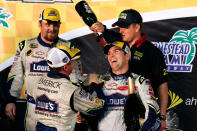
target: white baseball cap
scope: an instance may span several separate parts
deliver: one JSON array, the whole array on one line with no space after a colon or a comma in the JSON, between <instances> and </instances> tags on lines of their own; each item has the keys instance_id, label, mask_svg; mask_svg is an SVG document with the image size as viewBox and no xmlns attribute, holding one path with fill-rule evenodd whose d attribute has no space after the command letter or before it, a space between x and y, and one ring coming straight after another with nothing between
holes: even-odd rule
<instances>
[{"instance_id":1,"label":"white baseball cap","mask_svg":"<svg viewBox=\"0 0 197 131\"><path fill-rule=\"evenodd\" d=\"M76 60L76 59L80 58L80 50L76 48L72 49L71 49L64 45L58 45L58 46L51 49L47 54L47 63L50 67L55 68L61 67L67 64L72 60Z\"/></svg>"}]
</instances>

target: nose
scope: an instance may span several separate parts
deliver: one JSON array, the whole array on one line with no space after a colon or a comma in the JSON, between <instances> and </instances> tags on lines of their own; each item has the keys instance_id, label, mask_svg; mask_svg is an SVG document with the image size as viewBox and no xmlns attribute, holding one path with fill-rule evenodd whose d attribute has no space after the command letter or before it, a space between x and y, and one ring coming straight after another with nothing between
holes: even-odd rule
<instances>
[{"instance_id":1,"label":"nose","mask_svg":"<svg viewBox=\"0 0 197 131\"><path fill-rule=\"evenodd\" d=\"M54 24L50 24L49 27L49 29L53 31L55 29L55 25Z\"/></svg>"}]
</instances>

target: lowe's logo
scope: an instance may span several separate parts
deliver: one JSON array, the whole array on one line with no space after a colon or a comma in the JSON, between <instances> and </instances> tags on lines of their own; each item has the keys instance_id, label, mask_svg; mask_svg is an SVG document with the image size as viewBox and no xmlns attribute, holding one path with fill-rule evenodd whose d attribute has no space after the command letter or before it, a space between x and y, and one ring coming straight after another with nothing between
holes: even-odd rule
<instances>
[{"instance_id":1,"label":"lowe's logo","mask_svg":"<svg viewBox=\"0 0 197 131\"><path fill-rule=\"evenodd\" d=\"M54 113L58 113L58 103L54 102L56 101L51 100L44 94L36 98L36 110L44 111Z\"/></svg>"},{"instance_id":2,"label":"lowe's logo","mask_svg":"<svg viewBox=\"0 0 197 131\"><path fill-rule=\"evenodd\" d=\"M125 105L126 99L127 96L123 95L116 93L118 94L109 95L111 96L106 96L106 101L107 99L106 103L108 106L115 107L120 107Z\"/></svg>"},{"instance_id":3,"label":"lowe's logo","mask_svg":"<svg viewBox=\"0 0 197 131\"><path fill-rule=\"evenodd\" d=\"M178 31L173 35L172 39L168 42L153 42L154 45L162 51L164 55L167 68L167 71L170 72L192 72L192 67L193 67L192 63L194 59L196 51L196 47L195 44L197 44L197 28L193 28L193 29L187 31L183 30Z\"/></svg>"},{"instance_id":4,"label":"lowe's logo","mask_svg":"<svg viewBox=\"0 0 197 131\"><path fill-rule=\"evenodd\" d=\"M37 72L41 73L45 73L50 71L49 66L48 66L46 61L41 61L39 62L34 62L30 64L30 72L34 72L39 73Z\"/></svg>"}]
</instances>

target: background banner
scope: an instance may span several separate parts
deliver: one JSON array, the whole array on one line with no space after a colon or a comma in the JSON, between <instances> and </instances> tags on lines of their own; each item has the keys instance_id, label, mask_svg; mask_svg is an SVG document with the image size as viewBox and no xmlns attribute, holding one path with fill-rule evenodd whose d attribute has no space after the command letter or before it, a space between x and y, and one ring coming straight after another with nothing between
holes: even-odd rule
<instances>
[{"instance_id":1,"label":"background banner","mask_svg":"<svg viewBox=\"0 0 197 131\"><path fill-rule=\"evenodd\" d=\"M86 0L93 10L99 20L109 28L112 28L111 25L117 18L120 12L125 9L133 8L139 11L142 15L144 22L142 33L147 34L149 40L162 51L165 57L165 60L169 74L169 98L167 122L168 129L177 130L192 131L197 130L197 126L195 123L197 120L197 113L196 109L197 105L197 64L196 55L197 33L197 1L193 0L144 0ZM75 4L81 0L0 0L0 74L1 82L0 87L3 87L6 80L7 74L11 65L19 42L25 39L37 36L39 32L38 23L39 14L44 8L51 7L57 8L60 12L61 18L60 37L67 40L71 40L82 52L82 64L84 73L96 72L100 74L104 74L108 68L108 64L103 55L102 50L103 47L100 43L96 42L96 37L83 22L81 18L75 10ZM114 28L112 29L118 31L118 29Z\"/></svg>"}]
</instances>

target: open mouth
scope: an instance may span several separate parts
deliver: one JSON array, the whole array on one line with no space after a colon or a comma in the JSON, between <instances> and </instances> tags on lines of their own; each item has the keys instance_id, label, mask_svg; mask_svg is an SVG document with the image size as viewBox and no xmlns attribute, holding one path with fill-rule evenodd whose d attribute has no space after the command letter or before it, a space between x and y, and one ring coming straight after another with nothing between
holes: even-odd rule
<instances>
[{"instance_id":1,"label":"open mouth","mask_svg":"<svg viewBox=\"0 0 197 131\"><path fill-rule=\"evenodd\" d=\"M114 63L118 61L114 59L113 59L112 58L111 63Z\"/></svg>"}]
</instances>

